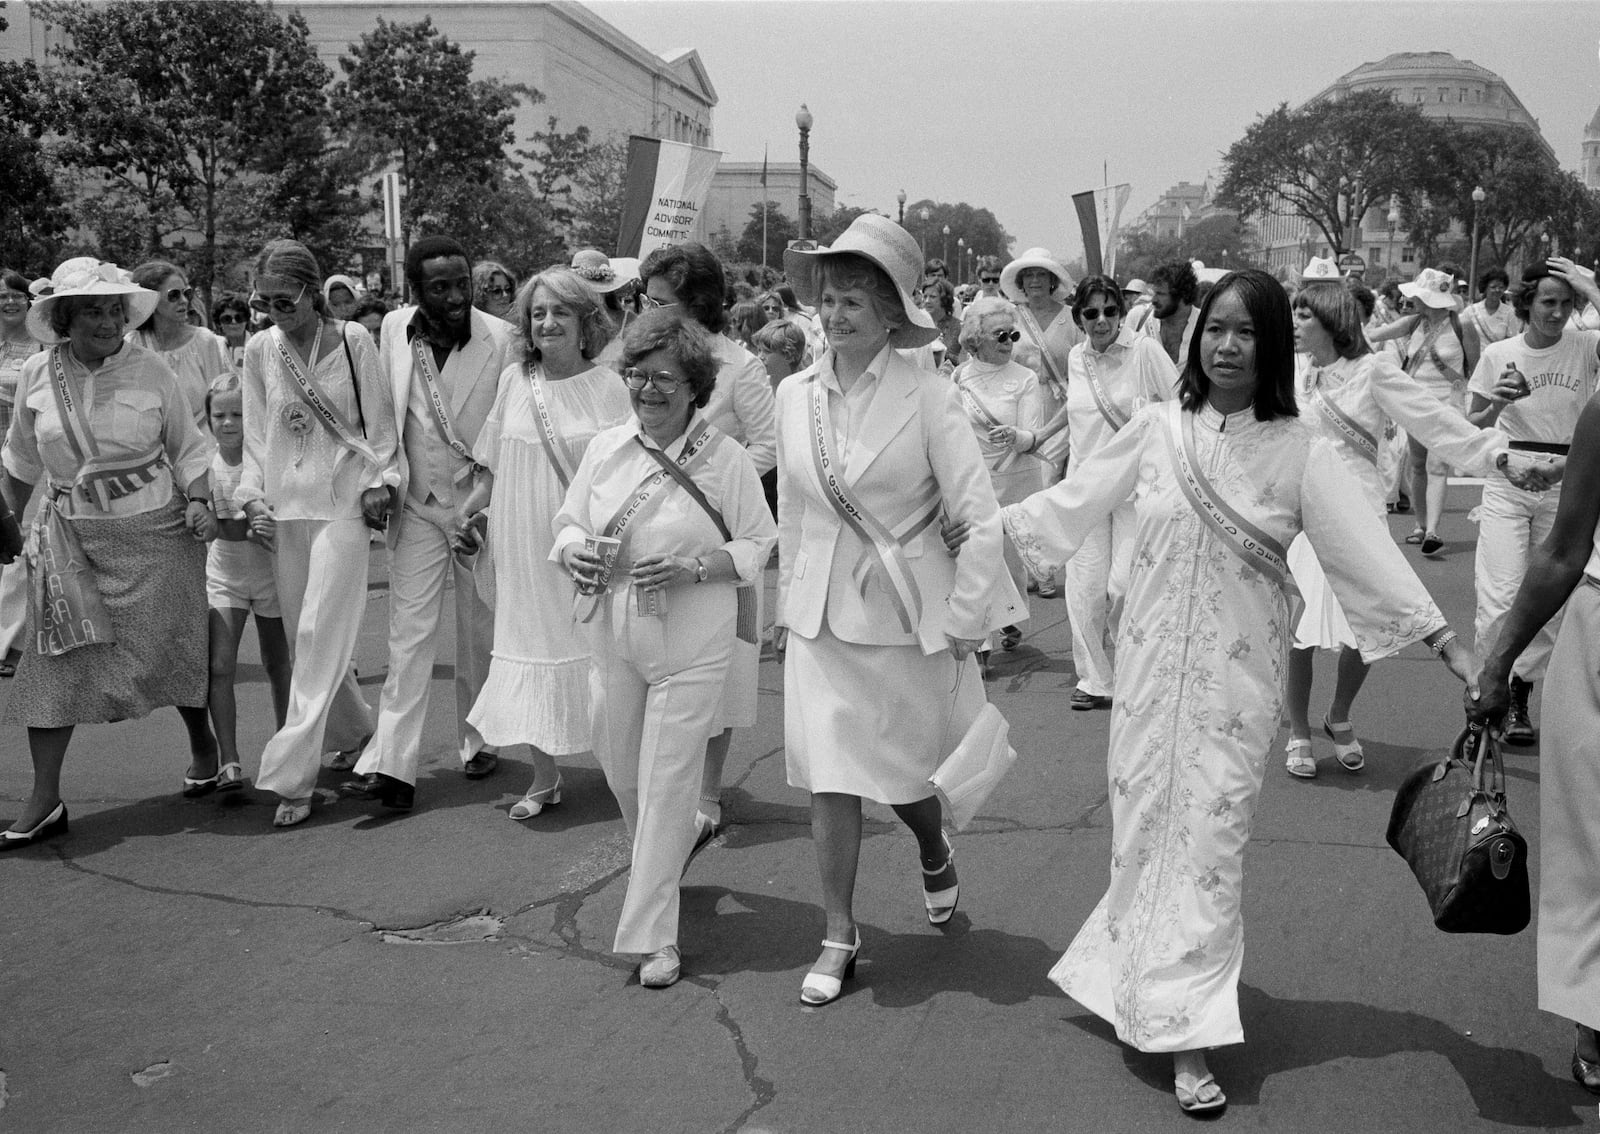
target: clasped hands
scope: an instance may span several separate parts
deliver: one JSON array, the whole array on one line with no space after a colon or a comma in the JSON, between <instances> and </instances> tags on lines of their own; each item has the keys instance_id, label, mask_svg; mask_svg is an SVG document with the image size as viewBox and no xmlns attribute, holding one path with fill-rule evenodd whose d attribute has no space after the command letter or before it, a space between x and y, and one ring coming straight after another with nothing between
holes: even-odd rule
<instances>
[{"instance_id":1,"label":"clasped hands","mask_svg":"<svg viewBox=\"0 0 1600 1134\"><path fill-rule=\"evenodd\" d=\"M1016 452L1026 452L1032 448L1034 443L1034 435L1032 431L1004 425L991 428L986 436L990 445L1007 447Z\"/></svg>"},{"instance_id":2,"label":"clasped hands","mask_svg":"<svg viewBox=\"0 0 1600 1134\"><path fill-rule=\"evenodd\" d=\"M658 553L641 557L634 562L628 573L630 579L636 587L655 590L698 582L698 563L694 558L673 555L669 553ZM597 587L604 576L605 566L599 552L582 543L573 542L562 550L561 561L577 583L588 588Z\"/></svg>"},{"instance_id":3,"label":"clasped hands","mask_svg":"<svg viewBox=\"0 0 1600 1134\"><path fill-rule=\"evenodd\" d=\"M1551 461L1518 466L1507 463L1501 470L1509 483L1524 491L1539 493L1546 491L1558 484L1563 479L1566 461L1564 457L1558 457Z\"/></svg>"}]
</instances>

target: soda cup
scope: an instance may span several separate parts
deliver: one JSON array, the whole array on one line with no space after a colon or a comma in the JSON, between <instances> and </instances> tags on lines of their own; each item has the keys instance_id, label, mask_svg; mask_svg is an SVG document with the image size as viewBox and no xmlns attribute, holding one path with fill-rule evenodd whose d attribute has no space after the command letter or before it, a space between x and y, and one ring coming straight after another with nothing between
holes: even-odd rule
<instances>
[{"instance_id":1,"label":"soda cup","mask_svg":"<svg viewBox=\"0 0 1600 1134\"><path fill-rule=\"evenodd\" d=\"M621 545L621 540L610 537L590 535L585 537L585 545L586 549L599 555L602 562L602 570L598 581L592 585L580 583L577 588L581 593L591 595L600 593L608 589L612 573Z\"/></svg>"}]
</instances>

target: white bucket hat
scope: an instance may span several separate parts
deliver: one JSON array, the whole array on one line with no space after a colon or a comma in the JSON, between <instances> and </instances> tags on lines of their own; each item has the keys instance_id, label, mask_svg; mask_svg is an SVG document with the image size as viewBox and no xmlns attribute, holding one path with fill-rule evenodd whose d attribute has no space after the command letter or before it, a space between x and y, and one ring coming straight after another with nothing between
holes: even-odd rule
<instances>
[{"instance_id":1,"label":"white bucket hat","mask_svg":"<svg viewBox=\"0 0 1600 1134\"><path fill-rule=\"evenodd\" d=\"M55 269L48 281L36 281L36 297L25 320L28 330L36 340L47 346L67 341L66 336L58 334L52 326L51 311L56 301L77 296L124 296L124 316L129 326L138 327L151 316L160 298L157 293L134 284L114 263L102 262L92 257L77 257L64 262Z\"/></svg>"},{"instance_id":2,"label":"white bucket hat","mask_svg":"<svg viewBox=\"0 0 1600 1134\"><path fill-rule=\"evenodd\" d=\"M864 257L885 272L898 293L907 321L890 333L889 344L898 349L916 348L931 342L940 335L930 316L912 302L911 292L922 280L922 256L915 239L900 225L885 217L871 213L858 216L829 248L785 250L784 256L785 272L800 302L815 306L820 299L822 266L825 258L849 253Z\"/></svg>"},{"instance_id":3,"label":"white bucket hat","mask_svg":"<svg viewBox=\"0 0 1600 1134\"><path fill-rule=\"evenodd\" d=\"M1426 306L1437 308L1455 308L1454 278L1446 272L1424 267L1413 281L1401 284L1399 289L1403 295L1414 299Z\"/></svg>"},{"instance_id":4,"label":"white bucket hat","mask_svg":"<svg viewBox=\"0 0 1600 1134\"><path fill-rule=\"evenodd\" d=\"M1136 294L1141 301L1150 299L1154 291L1149 284L1141 278L1135 277L1122 286L1123 294Z\"/></svg>"},{"instance_id":5,"label":"white bucket hat","mask_svg":"<svg viewBox=\"0 0 1600 1134\"><path fill-rule=\"evenodd\" d=\"M1048 249L1037 247L1026 250L1022 255L1005 266L1002 271L1000 286L1003 295L1016 302L1025 302L1026 296L1017 281L1021 271L1030 268L1041 268L1050 272L1058 281L1058 292L1070 291L1074 282L1064 267L1059 263Z\"/></svg>"},{"instance_id":6,"label":"white bucket hat","mask_svg":"<svg viewBox=\"0 0 1600 1134\"><path fill-rule=\"evenodd\" d=\"M613 292L638 279L638 258L609 258L597 249L587 248L574 253L570 267L593 288L603 294Z\"/></svg>"},{"instance_id":7,"label":"white bucket hat","mask_svg":"<svg viewBox=\"0 0 1600 1134\"><path fill-rule=\"evenodd\" d=\"M1314 257L1307 264L1301 274L1301 282L1306 283L1337 282L1342 281L1342 275L1335 261L1330 257L1318 258Z\"/></svg>"}]
</instances>

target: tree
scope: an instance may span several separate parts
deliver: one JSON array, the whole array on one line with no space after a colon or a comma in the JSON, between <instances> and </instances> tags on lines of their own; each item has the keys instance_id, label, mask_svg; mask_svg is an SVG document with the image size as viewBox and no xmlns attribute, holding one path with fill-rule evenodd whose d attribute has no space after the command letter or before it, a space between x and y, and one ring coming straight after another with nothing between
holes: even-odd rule
<instances>
[{"instance_id":1,"label":"tree","mask_svg":"<svg viewBox=\"0 0 1600 1134\"><path fill-rule=\"evenodd\" d=\"M46 78L31 60L0 62L0 264L13 265L20 270L38 269L41 273L49 268L70 220L55 179L55 162L43 145L44 136L56 126L55 101ZM8 23L0 16L0 33Z\"/></svg>"},{"instance_id":2,"label":"tree","mask_svg":"<svg viewBox=\"0 0 1600 1134\"><path fill-rule=\"evenodd\" d=\"M798 224L779 209L774 201L764 201L766 213L765 234L765 252L763 252L763 202L751 206L750 217L735 247L735 260L781 266L784 252L790 242L798 237Z\"/></svg>"},{"instance_id":3,"label":"tree","mask_svg":"<svg viewBox=\"0 0 1600 1134\"><path fill-rule=\"evenodd\" d=\"M473 55L446 38L426 16L418 23L391 23L380 16L375 27L338 60L345 77L336 84L330 99L339 122L352 136L354 147L365 157L368 175L397 166L404 186L403 223L407 235L414 226L452 234L469 245L486 243L490 216L502 204L493 200L517 165L505 150L514 143L514 111L523 96L537 102L542 96L525 86L471 78Z\"/></svg>"},{"instance_id":4,"label":"tree","mask_svg":"<svg viewBox=\"0 0 1600 1134\"><path fill-rule=\"evenodd\" d=\"M625 193L627 149L625 138L613 136L597 143L591 143L586 152L585 159L572 178L574 190L572 201L573 216L568 238L572 248L593 247L609 253L615 249L620 236L620 224Z\"/></svg>"},{"instance_id":5,"label":"tree","mask_svg":"<svg viewBox=\"0 0 1600 1134\"><path fill-rule=\"evenodd\" d=\"M825 216L813 218L812 231L813 238L820 244L831 245L849 226L857 217L876 211L852 206L844 206Z\"/></svg>"},{"instance_id":6,"label":"tree","mask_svg":"<svg viewBox=\"0 0 1600 1134\"><path fill-rule=\"evenodd\" d=\"M1440 156L1447 143L1446 128L1425 117L1415 105L1399 103L1384 91L1361 91L1337 100L1315 102L1292 111L1284 104L1256 121L1225 153L1217 202L1248 216L1282 211L1297 215L1320 230L1338 255L1351 250L1347 241L1352 227L1370 208L1387 208L1390 196L1442 195L1450 189Z\"/></svg>"},{"instance_id":7,"label":"tree","mask_svg":"<svg viewBox=\"0 0 1600 1134\"><path fill-rule=\"evenodd\" d=\"M906 227L923 247L925 259L939 258L947 260L950 280L954 281L962 274L956 262L957 248L973 250L974 256L995 255L1005 261L1011 259L1011 246L1014 241L987 208L975 208L965 203L952 205L923 200L906 206ZM920 219L923 209L930 213L927 222ZM942 230L947 224L950 230L947 239Z\"/></svg>"},{"instance_id":8,"label":"tree","mask_svg":"<svg viewBox=\"0 0 1600 1134\"><path fill-rule=\"evenodd\" d=\"M250 0L121 0L95 5L71 0L49 0L32 5L35 13L67 34L51 52L71 70L71 81L62 84L65 112L71 125L61 151L64 161L103 176L112 195L138 211L145 227L147 256L159 254L172 234L188 228L200 232L200 245L192 276L206 290L217 272L218 223L226 195L249 179L257 156L283 131L295 131L321 114L330 71L317 58L304 19L296 12L283 19L269 6Z\"/></svg>"}]
</instances>

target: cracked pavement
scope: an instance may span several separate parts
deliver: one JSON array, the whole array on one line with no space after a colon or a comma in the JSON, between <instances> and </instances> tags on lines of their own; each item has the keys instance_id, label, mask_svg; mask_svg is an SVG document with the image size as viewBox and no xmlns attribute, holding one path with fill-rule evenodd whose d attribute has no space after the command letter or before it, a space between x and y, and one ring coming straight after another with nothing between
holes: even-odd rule
<instances>
[{"instance_id":1,"label":"cracked pavement","mask_svg":"<svg viewBox=\"0 0 1600 1134\"><path fill-rule=\"evenodd\" d=\"M250 790L239 804L178 799L183 737L176 714L78 730L65 769L72 833L54 844L0 858L0 1131L358 1131L725 1132L1167 1130L1182 1122L1168 1089L1168 1060L1126 1051L1106 1026L1055 990L1045 976L1103 890L1109 834L1105 779L1106 714L1065 710L1073 678L1063 604L1036 599L1021 649L997 658L989 693L1009 719L1021 759L970 830L956 837L962 906L942 933L924 922L914 843L887 808L867 807L856 909L864 941L857 978L835 1005L801 1008L796 993L823 935L805 796L784 784L780 668L764 662L762 724L736 736L725 779L725 832L688 870L682 901L684 980L659 993L638 986L634 959L610 953L629 854L616 808L591 757L563 759L564 802L524 825L504 814L532 776L526 759L512 751L492 779L466 782L453 762L449 666L437 667L416 811L397 818L328 790L308 824L275 832L268 799ZM1270 1131L1540 1130L1595 1123L1593 1101L1565 1077L1570 1030L1534 1009L1533 936L1467 939L1433 932L1415 884L1382 839L1393 788L1455 725L1456 689L1423 650L1383 664L1356 710L1369 772L1290 782L1273 752L1246 869L1245 1043L1211 1059L1232 1103L1224 1122ZM1470 626L1470 554L1464 545L1437 563L1412 559L1456 626ZM247 773L269 732L265 687L248 634L239 709ZM358 661L365 691L375 701L384 665L383 561L378 551ZM1513 751L1508 761L1514 817L1537 848L1537 754ZM0 816L6 822L29 784L22 730L4 731ZM1330 658L1318 663L1319 697L1333 675ZM1465 526L1459 489L1448 524Z\"/></svg>"}]
</instances>

